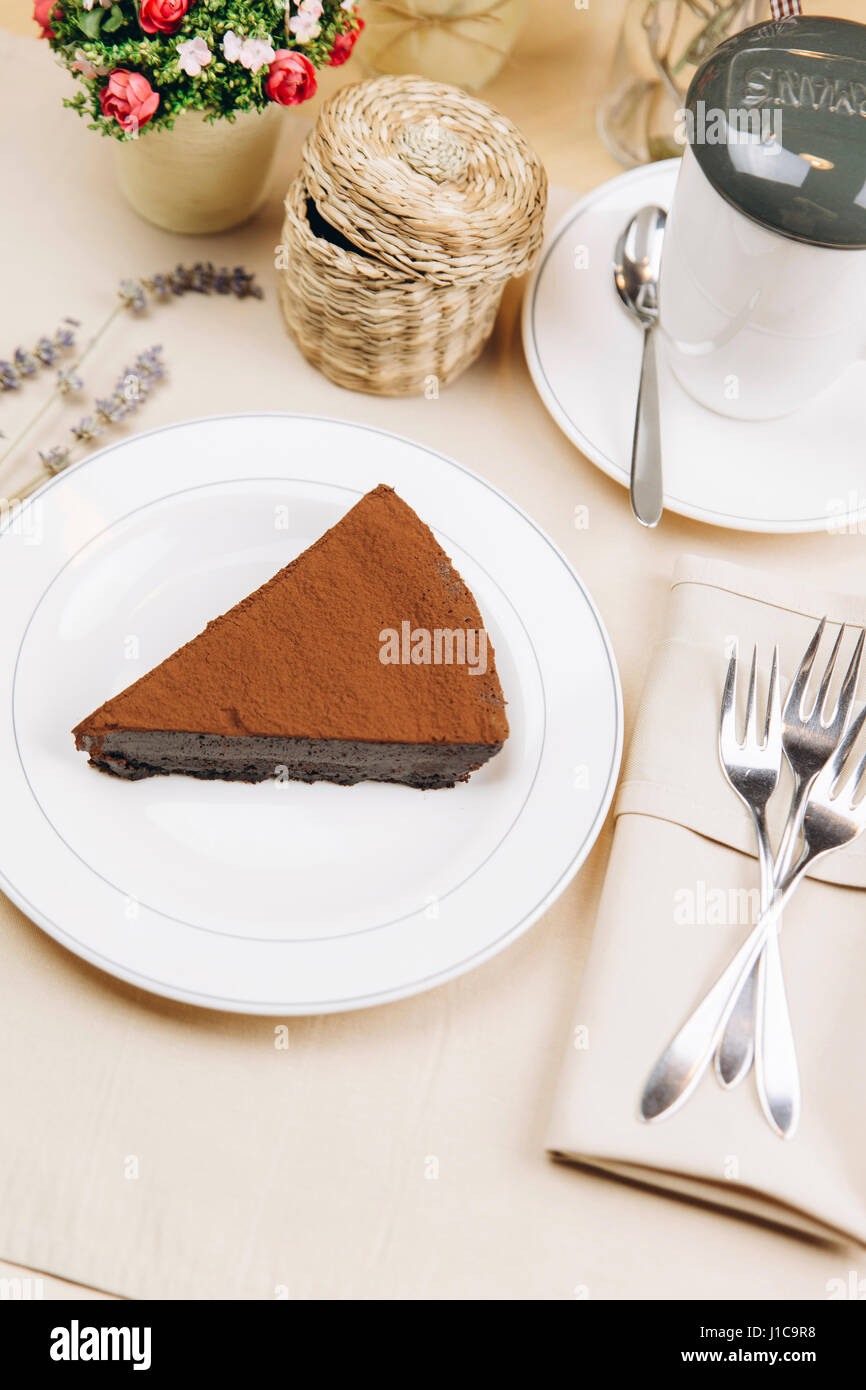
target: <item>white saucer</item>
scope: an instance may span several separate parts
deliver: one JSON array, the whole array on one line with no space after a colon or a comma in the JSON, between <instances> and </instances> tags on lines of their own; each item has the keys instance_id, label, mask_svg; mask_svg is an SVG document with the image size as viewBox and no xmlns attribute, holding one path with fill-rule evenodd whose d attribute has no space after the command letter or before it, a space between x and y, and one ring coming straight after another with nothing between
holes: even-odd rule
<instances>
[{"instance_id":1,"label":"white saucer","mask_svg":"<svg viewBox=\"0 0 866 1390\"><path fill-rule=\"evenodd\" d=\"M621 696L613 654L592 600L562 554L525 514L483 480L431 450L368 427L303 416L253 415L191 422L145 434L104 450L49 484L0 532L0 702L0 885L37 924L80 956L116 976L168 997L220 1009L280 1015L345 1010L411 995L463 973L508 945L540 916L572 878L597 836L616 783L622 744ZM295 557L380 481L392 484L431 526L474 592L494 643L512 731L503 751L462 786L428 793L390 785L229 784L173 776L128 783L96 773L72 744L71 727Z\"/></svg>"},{"instance_id":2,"label":"white saucer","mask_svg":"<svg viewBox=\"0 0 866 1390\"><path fill-rule=\"evenodd\" d=\"M717 526L759 532L803 532L844 529L866 518L866 363L855 363L840 381L788 418L757 423L735 421L710 412L692 400L678 384L660 351L660 384L666 509ZM620 304L613 285L612 258L617 237L632 214L646 203L670 207L679 164L675 159L631 170L598 188L568 211L549 237L524 299L523 340L531 375L544 404L561 429L590 460L617 481L627 486L642 335Z\"/></svg>"}]
</instances>

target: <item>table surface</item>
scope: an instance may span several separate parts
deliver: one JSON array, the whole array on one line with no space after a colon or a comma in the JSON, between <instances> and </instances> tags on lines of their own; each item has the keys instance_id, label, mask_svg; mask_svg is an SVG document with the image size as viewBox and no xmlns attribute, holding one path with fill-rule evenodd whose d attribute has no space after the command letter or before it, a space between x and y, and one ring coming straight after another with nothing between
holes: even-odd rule
<instances>
[{"instance_id":1,"label":"table surface","mask_svg":"<svg viewBox=\"0 0 866 1390\"><path fill-rule=\"evenodd\" d=\"M670 516L656 533L641 532L628 521L626 494L573 451L560 451L572 473L521 500L578 565L601 609L620 662L628 721L635 708L652 643L664 609L664 594L675 557L684 550L741 561L795 574L806 564L832 574L834 588L862 588L862 546L857 536L764 537L722 532ZM857 1253L822 1250L758 1227L568 1170L560 1170L559 1186L579 1185L584 1223L573 1287L606 1297L643 1298L741 1297L743 1271L751 1273L748 1296L824 1298L828 1278L845 1277ZM595 133L595 110L608 73L624 0L572 7L567 0L530 0L528 23L510 63L483 95L517 121L546 163L551 182L582 193L620 171ZM585 956L609 841L609 827L578 879L523 943L485 969L543 968L544 953L581 923L576 958L578 970ZM0 0L0 26L18 34L35 34L29 0ZM39 1273L38 1295L48 1298L107 1296ZM336 87L360 75L352 66L324 73L317 104ZM576 500L588 505L593 523L577 544L570 520ZM810 9L854 17L863 0L810 5ZM505 1155L502 1162L513 1162L516 1185L528 1155ZM0 1278L35 1274L0 1262ZM518 334L510 332L505 350L519 352ZM519 1276L513 1296L521 1297ZM553 1025L543 1020L545 1035Z\"/></svg>"}]
</instances>

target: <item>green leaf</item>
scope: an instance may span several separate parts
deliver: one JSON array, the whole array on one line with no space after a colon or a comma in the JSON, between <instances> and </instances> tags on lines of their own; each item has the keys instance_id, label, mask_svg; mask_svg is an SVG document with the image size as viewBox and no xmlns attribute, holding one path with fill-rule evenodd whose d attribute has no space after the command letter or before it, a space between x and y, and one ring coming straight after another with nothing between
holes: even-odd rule
<instances>
[{"instance_id":1,"label":"green leaf","mask_svg":"<svg viewBox=\"0 0 866 1390\"><path fill-rule=\"evenodd\" d=\"M98 39L104 12L101 7L97 7L89 12L83 13L78 19L78 25L82 32L89 38L94 40Z\"/></svg>"},{"instance_id":2,"label":"green leaf","mask_svg":"<svg viewBox=\"0 0 866 1390\"><path fill-rule=\"evenodd\" d=\"M107 33L111 33L115 31L123 25L125 21L125 17L118 4L114 4L111 9L108 17L104 21L103 26L103 31Z\"/></svg>"}]
</instances>

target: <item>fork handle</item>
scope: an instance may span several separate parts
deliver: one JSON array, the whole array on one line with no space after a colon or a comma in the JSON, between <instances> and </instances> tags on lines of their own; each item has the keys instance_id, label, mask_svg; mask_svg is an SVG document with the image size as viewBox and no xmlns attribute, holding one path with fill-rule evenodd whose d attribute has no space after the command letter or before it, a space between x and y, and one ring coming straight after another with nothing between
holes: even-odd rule
<instances>
[{"instance_id":1,"label":"fork handle","mask_svg":"<svg viewBox=\"0 0 866 1390\"><path fill-rule=\"evenodd\" d=\"M715 1056L715 1071L720 1084L727 1089L734 1087L749 1073L755 1054L756 1022L759 996L767 955L766 947L746 980L738 996ZM774 885L773 859L767 826L765 809L749 804L756 835L760 873L761 895L761 913L766 911L773 897Z\"/></svg>"},{"instance_id":2,"label":"fork handle","mask_svg":"<svg viewBox=\"0 0 866 1390\"><path fill-rule=\"evenodd\" d=\"M755 1017L756 1078L759 1097L764 1114L775 1131L784 1139L792 1138L798 1126L801 1107L801 1087L796 1047L787 999L778 937L782 925L780 920L769 936L757 968ZM814 778L798 777L775 868L776 880L781 881L790 871L802 825L806 801Z\"/></svg>"},{"instance_id":3,"label":"fork handle","mask_svg":"<svg viewBox=\"0 0 866 1390\"><path fill-rule=\"evenodd\" d=\"M758 1092L764 1114L779 1136L786 1139L793 1137L799 1121L801 1105L801 1089L795 1042L786 995L779 943L780 923L771 930L759 964L756 1015L756 1073Z\"/></svg>"},{"instance_id":4,"label":"fork handle","mask_svg":"<svg viewBox=\"0 0 866 1390\"><path fill-rule=\"evenodd\" d=\"M775 920L772 910L761 919L729 965L659 1058L646 1083L641 1102L641 1117L652 1122L680 1108L694 1091L723 1033L736 1001L762 950Z\"/></svg>"},{"instance_id":5,"label":"fork handle","mask_svg":"<svg viewBox=\"0 0 866 1390\"><path fill-rule=\"evenodd\" d=\"M794 1036L786 996L779 939L782 923L778 920L767 939L763 950L740 992L715 1055L716 1074L724 1088L732 1088L746 1076L755 1058L758 1094L764 1113L772 1127L783 1139L792 1137L798 1124L801 1105L801 1088ZM765 816L758 808L752 808L758 846L761 876L761 905L764 912L772 899L774 880L774 865ZM798 815L790 820L795 826L789 843L796 844Z\"/></svg>"},{"instance_id":6,"label":"fork handle","mask_svg":"<svg viewBox=\"0 0 866 1390\"><path fill-rule=\"evenodd\" d=\"M653 1121L672 1113L683 1105L697 1086L719 1043L742 988L759 957L788 899L814 856L806 854L777 891L772 902L716 983L661 1055L649 1076L641 1100L640 1113L644 1120Z\"/></svg>"},{"instance_id":7,"label":"fork handle","mask_svg":"<svg viewBox=\"0 0 866 1390\"><path fill-rule=\"evenodd\" d=\"M714 1058L715 1073L720 1084L724 1089L731 1089L740 1083L751 1069L755 1054L756 1019L758 1006L758 980L760 965L760 959L745 981L732 1011Z\"/></svg>"},{"instance_id":8,"label":"fork handle","mask_svg":"<svg viewBox=\"0 0 866 1390\"><path fill-rule=\"evenodd\" d=\"M777 885L788 874L794 861L797 843L802 827L805 808L809 793L816 776L806 777L796 774L794 791L779 846L775 867L775 877Z\"/></svg>"}]
</instances>

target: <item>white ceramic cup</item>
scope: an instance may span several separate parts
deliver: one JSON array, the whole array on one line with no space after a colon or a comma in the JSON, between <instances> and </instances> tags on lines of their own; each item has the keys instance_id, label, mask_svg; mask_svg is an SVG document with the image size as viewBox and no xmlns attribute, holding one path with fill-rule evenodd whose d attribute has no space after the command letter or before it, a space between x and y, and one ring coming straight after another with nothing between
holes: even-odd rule
<instances>
[{"instance_id":1,"label":"white ceramic cup","mask_svg":"<svg viewBox=\"0 0 866 1390\"><path fill-rule=\"evenodd\" d=\"M723 415L746 420L770 419L788 414L837 379L851 363L866 353L866 250L846 250L806 244L770 231L737 210L717 192L701 169L690 147L686 147L666 228L660 282L660 320L672 369L685 390L703 405ZM784 150L772 157L780 179L789 182L808 173L808 166L800 157Z\"/></svg>"}]
</instances>

